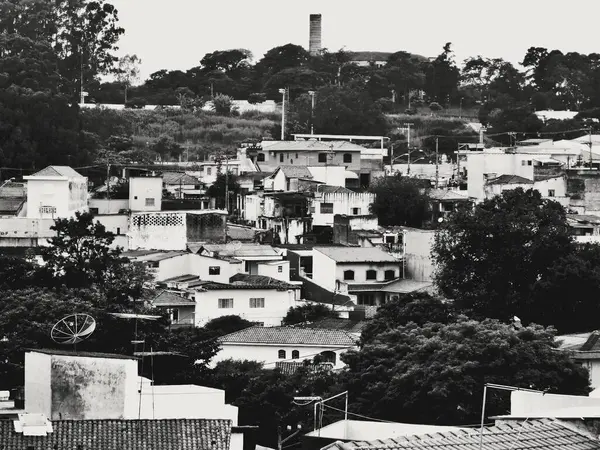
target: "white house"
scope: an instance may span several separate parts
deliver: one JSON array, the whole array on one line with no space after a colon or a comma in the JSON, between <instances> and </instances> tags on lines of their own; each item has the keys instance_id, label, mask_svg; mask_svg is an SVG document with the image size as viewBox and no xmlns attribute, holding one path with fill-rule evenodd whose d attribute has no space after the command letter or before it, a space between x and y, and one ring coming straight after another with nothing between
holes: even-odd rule
<instances>
[{"instance_id":1,"label":"white house","mask_svg":"<svg viewBox=\"0 0 600 450\"><path fill-rule=\"evenodd\" d=\"M315 195L312 200L311 213L313 226L334 226L334 215L365 215L369 214L369 207L375 200L375 194L369 193L358 193L344 187L339 186L319 185L312 185L307 189Z\"/></svg>"},{"instance_id":2,"label":"white house","mask_svg":"<svg viewBox=\"0 0 600 450\"><path fill-rule=\"evenodd\" d=\"M206 244L201 246L198 253L204 256L232 258L242 261L244 265L243 272L248 274L255 275L259 275L259 265L261 264L284 260L283 256L270 246L266 245L236 242L232 242L227 244ZM282 271L277 270L278 277L274 277L285 281L286 277L289 281L289 274L285 275L282 267Z\"/></svg>"},{"instance_id":3,"label":"white house","mask_svg":"<svg viewBox=\"0 0 600 450\"><path fill-rule=\"evenodd\" d=\"M195 197L200 196L205 192L201 189L203 184L196 178L184 172L163 172L162 177L163 185L164 189L176 198L183 198L191 196Z\"/></svg>"},{"instance_id":4,"label":"white house","mask_svg":"<svg viewBox=\"0 0 600 450\"><path fill-rule=\"evenodd\" d=\"M341 246L323 247L319 246L313 249L313 282L328 290L334 291L339 281L350 283L375 283L391 281L401 276L401 262L387 253L376 247L349 247Z\"/></svg>"},{"instance_id":5,"label":"white house","mask_svg":"<svg viewBox=\"0 0 600 450\"><path fill-rule=\"evenodd\" d=\"M87 179L68 166L50 166L32 175L23 177L27 182L27 219L46 219L69 218L74 216L76 212L88 212L88 183Z\"/></svg>"},{"instance_id":6,"label":"white house","mask_svg":"<svg viewBox=\"0 0 600 450\"><path fill-rule=\"evenodd\" d=\"M129 180L129 207L132 211L137 212L148 211L146 212L157 211L161 211L162 199L162 177L146 176L144 177L131 177Z\"/></svg>"},{"instance_id":7,"label":"white house","mask_svg":"<svg viewBox=\"0 0 600 450\"><path fill-rule=\"evenodd\" d=\"M491 198L502 193L503 191L521 188L525 190L530 189L534 189L538 191L543 198L559 202L564 206L569 206L569 198L566 194L567 184L565 175L551 175L539 177L535 180L526 179L517 175L500 175L500 176L486 180L484 188L485 198Z\"/></svg>"},{"instance_id":8,"label":"white house","mask_svg":"<svg viewBox=\"0 0 600 450\"><path fill-rule=\"evenodd\" d=\"M283 326L281 327L252 327L224 336L220 339L221 349L212 361L215 362L229 359L242 360L254 360L263 363L265 368L275 368L276 362L283 361L304 360L317 358L324 362L331 362L337 370L345 366L339 356L348 350L357 348L356 339L346 331L334 329L317 329Z\"/></svg>"},{"instance_id":9,"label":"white house","mask_svg":"<svg viewBox=\"0 0 600 450\"><path fill-rule=\"evenodd\" d=\"M312 175L308 167L300 165L280 165L273 173L273 174L264 180L264 187L266 191L298 191L299 188L298 183L300 179L313 179Z\"/></svg>"}]
</instances>

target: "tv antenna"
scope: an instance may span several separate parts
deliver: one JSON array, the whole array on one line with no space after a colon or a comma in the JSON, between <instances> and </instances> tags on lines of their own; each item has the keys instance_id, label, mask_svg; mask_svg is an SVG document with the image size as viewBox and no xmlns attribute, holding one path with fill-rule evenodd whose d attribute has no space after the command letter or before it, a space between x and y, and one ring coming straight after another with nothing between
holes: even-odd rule
<instances>
[{"instance_id":1,"label":"tv antenna","mask_svg":"<svg viewBox=\"0 0 600 450\"><path fill-rule=\"evenodd\" d=\"M53 327L51 331L51 339L58 344L72 344L76 347L77 343L81 342L91 336L96 327L96 322L94 318L88 314L76 313L67 316L58 321Z\"/></svg>"}]
</instances>

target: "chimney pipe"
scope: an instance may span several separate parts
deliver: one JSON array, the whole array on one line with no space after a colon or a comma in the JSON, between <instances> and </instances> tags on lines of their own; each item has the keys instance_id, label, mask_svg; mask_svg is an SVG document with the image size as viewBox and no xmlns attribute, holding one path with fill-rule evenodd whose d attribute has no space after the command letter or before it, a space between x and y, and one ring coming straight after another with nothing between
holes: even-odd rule
<instances>
[{"instance_id":1,"label":"chimney pipe","mask_svg":"<svg viewBox=\"0 0 600 450\"><path fill-rule=\"evenodd\" d=\"M311 56L315 56L320 52L321 48L321 14L311 14L310 17L309 45L309 52Z\"/></svg>"}]
</instances>

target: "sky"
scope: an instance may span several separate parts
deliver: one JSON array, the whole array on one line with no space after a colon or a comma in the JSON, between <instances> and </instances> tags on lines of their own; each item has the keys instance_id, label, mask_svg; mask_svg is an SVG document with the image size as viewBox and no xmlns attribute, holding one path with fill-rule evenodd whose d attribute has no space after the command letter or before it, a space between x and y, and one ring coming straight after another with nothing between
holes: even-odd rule
<instances>
[{"instance_id":1,"label":"sky","mask_svg":"<svg viewBox=\"0 0 600 450\"><path fill-rule=\"evenodd\" d=\"M430 57L439 54L446 42L451 42L458 63L471 56L499 57L518 65L529 47L536 46L583 53L600 52L597 30L597 18L600 13L600 0L572 0L568 2L553 0L374 0L365 1L347 0L148 0L107 0L118 8L121 26L126 30L119 43L118 55L136 54L142 59L141 80L158 70L185 70L198 65L205 53L235 48L245 48L253 52L255 62L270 48L291 43L308 47L309 14L322 14L322 46L334 52L342 48L351 51L405 51Z\"/></svg>"}]
</instances>

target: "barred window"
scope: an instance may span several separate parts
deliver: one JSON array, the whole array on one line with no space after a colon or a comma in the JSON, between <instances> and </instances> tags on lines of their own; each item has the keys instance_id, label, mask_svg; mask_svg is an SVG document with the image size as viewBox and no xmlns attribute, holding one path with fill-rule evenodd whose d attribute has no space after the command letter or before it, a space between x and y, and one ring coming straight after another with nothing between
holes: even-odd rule
<instances>
[{"instance_id":1,"label":"barred window","mask_svg":"<svg viewBox=\"0 0 600 450\"><path fill-rule=\"evenodd\" d=\"M250 298L249 304L250 308L264 308L265 306L265 299L263 298Z\"/></svg>"},{"instance_id":2,"label":"barred window","mask_svg":"<svg viewBox=\"0 0 600 450\"><path fill-rule=\"evenodd\" d=\"M219 299L218 300L218 308L223 309L229 308L233 308L233 298L221 298Z\"/></svg>"}]
</instances>

